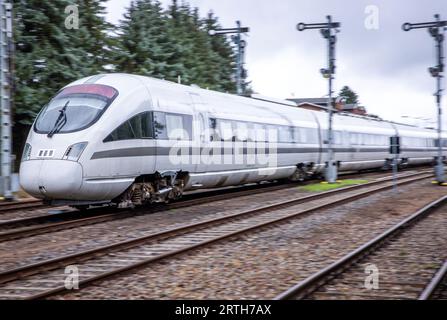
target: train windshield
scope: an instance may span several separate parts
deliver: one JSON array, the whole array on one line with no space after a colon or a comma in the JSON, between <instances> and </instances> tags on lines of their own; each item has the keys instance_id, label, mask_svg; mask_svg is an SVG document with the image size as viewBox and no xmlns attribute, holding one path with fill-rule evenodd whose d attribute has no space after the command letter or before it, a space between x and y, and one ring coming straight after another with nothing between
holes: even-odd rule
<instances>
[{"instance_id":1,"label":"train windshield","mask_svg":"<svg viewBox=\"0 0 447 320\"><path fill-rule=\"evenodd\" d=\"M93 84L85 84L72 86L62 90L43 108L36 121L35 126L35 130L39 133L67 133L82 130L88 127L98 120L104 111L118 94L117 90L109 86Z\"/></svg>"}]
</instances>

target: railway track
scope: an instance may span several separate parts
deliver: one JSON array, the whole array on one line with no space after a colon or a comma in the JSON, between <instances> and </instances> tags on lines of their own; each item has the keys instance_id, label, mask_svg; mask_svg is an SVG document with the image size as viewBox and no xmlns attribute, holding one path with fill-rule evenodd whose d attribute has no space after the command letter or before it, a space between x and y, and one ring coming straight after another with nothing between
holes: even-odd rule
<instances>
[{"instance_id":1,"label":"railway track","mask_svg":"<svg viewBox=\"0 0 447 320\"><path fill-rule=\"evenodd\" d=\"M447 300L447 260L446 260L427 286L419 297L419 300Z\"/></svg>"},{"instance_id":2,"label":"railway track","mask_svg":"<svg viewBox=\"0 0 447 320\"><path fill-rule=\"evenodd\" d=\"M37 299L49 297L56 294L67 292L65 284L67 266L75 266L79 272L79 284L81 288L95 281L123 273L193 250L227 239L253 231L258 231L285 221L305 216L312 213L365 197L378 192L391 189L394 185L387 179L357 186L353 186L298 198L244 211L183 226L133 239L120 242L73 254L51 259L9 270L0 273L0 299ZM429 178L433 174L419 173L400 179L398 183L403 185Z\"/></svg>"},{"instance_id":3,"label":"railway track","mask_svg":"<svg viewBox=\"0 0 447 320\"><path fill-rule=\"evenodd\" d=\"M247 186L240 188L233 188L189 194L181 201L165 205L157 205L150 208L145 207L134 210L117 210L113 208L98 208L90 210L86 212L79 212L75 210L70 210L56 214L47 214L39 216L17 219L0 222L0 241L8 241L53 232L64 230L116 220L167 210L183 208L210 202L251 195L255 189L258 192L271 192L292 187L296 187L296 184L282 184L274 183L261 186ZM399 177L410 177L416 175L429 173L425 171L417 173L399 175ZM393 177L388 177L378 180L378 182L386 181L390 181Z\"/></svg>"},{"instance_id":4,"label":"railway track","mask_svg":"<svg viewBox=\"0 0 447 320\"><path fill-rule=\"evenodd\" d=\"M380 235L352 251L337 261L315 273L277 296L274 300L323 299L417 299L425 300L433 297L435 292L439 292L441 284L446 284L447 262L437 271L447 255L445 248L445 239L439 240L439 235L445 234L447 230L447 195L421 209L384 232ZM375 280L366 276L374 273L378 276Z\"/></svg>"},{"instance_id":5,"label":"railway track","mask_svg":"<svg viewBox=\"0 0 447 320\"><path fill-rule=\"evenodd\" d=\"M0 241L7 241L53 232L64 230L116 220L167 210L189 207L205 203L210 202L251 195L254 190L258 192L271 192L297 186L292 183L286 184L270 183L263 185L251 185L238 188L229 188L222 190L215 190L204 192L187 194L183 200L164 205L154 205L150 207L143 207L132 210L121 210L111 207L95 208L85 212L81 212L74 210L66 210L57 214L46 214L32 217L8 220L0 222Z\"/></svg>"},{"instance_id":6,"label":"railway track","mask_svg":"<svg viewBox=\"0 0 447 320\"><path fill-rule=\"evenodd\" d=\"M33 200L28 200L12 202L4 202L0 203L0 214L13 211L22 210L26 210L44 208L48 207L48 205L45 205L41 200L35 199L31 199Z\"/></svg>"},{"instance_id":7,"label":"railway track","mask_svg":"<svg viewBox=\"0 0 447 320\"><path fill-rule=\"evenodd\" d=\"M265 188L265 192L278 190L290 187L291 185L295 186L295 183L266 182L262 184L254 184L242 186L221 188L198 192L187 192L182 199L172 203L186 202L194 200L194 204L207 202L206 197L212 197L212 201L228 198L228 195L233 193L239 196L249 195L254 190L260 190L262 193ZM45 208L50 208L57 209L65 206L51 206L43 203L42 200L36 199L29 200L8 202L0 202L0 215L3 213L8 213L12 211L29 210ZM54 217L54 215L45 215L49 218ZM99 208L94 208L88 211L101 209ZM199 202L201 198L202 202ZM43 218L44 216L38 216Z\"/></svg>"},{"instance_id":8,"label":"railway track","mask_svg":"<svg viewBox=\"0 0 447 320\"><path fill-rule=\"evenodd\" d=\"M234 193L238 196L249 195L254 190L259 190L266 189L265 192L283 189L291 185L297 185L294 183L288 183L268 182L260 185L256 184L242 186L213 189L208 191L192 192L186 192L183 198L174 203L194 200L197 205L200 198L203 202L207 202L206 197L213 197L212 201L228 198L229 194ZM29 210L45 208L50 208L51 206L43 203L42 200L36 199L7 202L0 202L0 215L3 213L8 213L12 211ZM358 177L358 173L345 172L339 175L347 178ZM316 182L313 180L307 180L304 184ZM411 171L415 168L401 170L404 172L409 170ZM368 172L369 173L377 173L376 171ZM51 207L54 208L59 208L63 206Z\"/></svg>"}]
</instances>

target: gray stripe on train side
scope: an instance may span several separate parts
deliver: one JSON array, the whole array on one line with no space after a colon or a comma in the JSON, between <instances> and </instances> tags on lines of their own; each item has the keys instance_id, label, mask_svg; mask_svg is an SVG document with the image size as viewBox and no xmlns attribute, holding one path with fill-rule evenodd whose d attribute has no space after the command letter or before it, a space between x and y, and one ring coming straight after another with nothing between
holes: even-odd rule
<instances>
[{"instance_id":1,"label":"gray stripe on train side","mask_svg":"<svg viewBox=\"0 0 447 320\"><path fill-rule=\"evenodd\" d=\"M124 157L158 156L170 156L171 147L137 147L135 148L129 148L110 150L96 152L92 155L91 160L100 159ZM327 152L327 148L319 149L321 148L278 148L276 153L279 154L306 153L312 153ZM333 150L337 153L366 152L384 152L388 153L389 149L387 148L336 148ZM406 149L402 149L402 152L434 152L438 149L423 149L410 148ZM184 155L199 155L198 148L188 147L184 147L184 149L188 149L188 153ZM234 154L233 149L227 148L226 153L224 148L221 148L221 155L230 155ZM206 148L208 151L206 155L214 155L214 150L219 148ZM242 152L238 154L246 155L248 150L247 148L242 148ZM265 154L270 154L269 149L265 149ZM200 148L200 155L203 152L204 148ZM257 149L256 152L257 154L260 149ZM181 148L178 149L180 152Z\"/></svg>"}]
</instances>

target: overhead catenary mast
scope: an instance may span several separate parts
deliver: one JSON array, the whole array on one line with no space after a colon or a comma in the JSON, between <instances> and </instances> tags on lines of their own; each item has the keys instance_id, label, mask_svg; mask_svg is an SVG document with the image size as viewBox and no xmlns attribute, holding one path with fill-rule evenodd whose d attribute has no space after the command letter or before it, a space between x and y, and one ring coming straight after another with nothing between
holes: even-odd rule
<instances>
[{"instance_id":1,"label":"overhead catenary mast","mask_svg":"<svg viewBox=\"0 0 447 320\"><path fill-rule=\"evenodd\" d=\"M1 119L1 169L3 197L8 200L13 198L11 181L12 161L11 151L12 147L11 101L12 97L12 48L13 44L12 33L12 3L2 0L0 0L0 97Z\"/></svg>"}]
</instances>

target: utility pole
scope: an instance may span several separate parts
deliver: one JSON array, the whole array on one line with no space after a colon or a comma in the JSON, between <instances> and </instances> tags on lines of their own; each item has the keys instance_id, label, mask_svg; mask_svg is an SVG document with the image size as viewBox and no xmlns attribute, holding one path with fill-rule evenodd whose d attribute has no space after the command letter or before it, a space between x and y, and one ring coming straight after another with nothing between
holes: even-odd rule
<instances>
[{"instance_id":1,"label":"utility pole","mask_svg":"<svg viewBox=\"0 0 447 320\"><path fill-rule=\"evenodd\" d=\"M12 143L11 114L12 84L12 78L11 74L12 68L12 49L13 45L12 32L12 4L3 0L0 0L0 90L1 124L1 173L3 185L3 197L7 200L13 199L11 180L12 159L11 154Z\"/></svg>"},{"instance_id":2,"label":"utility pole","mask_svg":"<svg viewBox=\"0 0 447 320\"><path fill-rule=\"evenodd\" d=\"M303 31L309 29L319 29L323 37L327 40L328 50L328 67L320 70L324 78L328 79L328 99L327 108L329 113L328 136L328 160L325 174L327 183L336 183L337 179L337 165L333 148L333 115L334 111L333 106L333 81L335 78L335 72L336 68L335 63L336 60L335 55L335 46L337 39L335 33L339 32L338 28L342 25L338 22L333 22L332 17L328 14L326 23L310 23L312 24L299 23L297 26L298 31Z\"/></svg>"},{"instance_id":3,"label":"utility pole","mask_svg":"<svg viewBox=\"0 0 447 320\"><path fill-rule=\"evenodd\" d=\"M435 67L430 67L429 71L432 76L436 78L436 83L437 89L435 94L438 113L438 126L437 130L438 134L438 155L436 159L436 165L435 170L437 183L441 185L445 184L445 180L443 158L442 124L442 108L441 104L442 96L442 81L444 69L444 38L445 40L444 32L446 29L447 21L441 21L439 14L435 14L435 21L420 23L405 23L402 27L404 31L409 31L413 29L427 29L436 42L437 64Z\"/></svg>"},{"instance_id":4,"label":"utility pole","mask_svg":"<svg viewBox=\"0 0 447 320\"><path fill-rule=\"evenodd\" d=\"M244 75L244 66L245 54L246 42L242 38L242 34L250 32L248 27L241 27L241 21L236 21L237 28L227 28L221 29L209 30L209 34L213 36L216 35L233 34L232 39L236 46L237 52L237 62L236 75L237 95L243 95L245 90L243 85Z\"/></svg>"}]
</instances>

